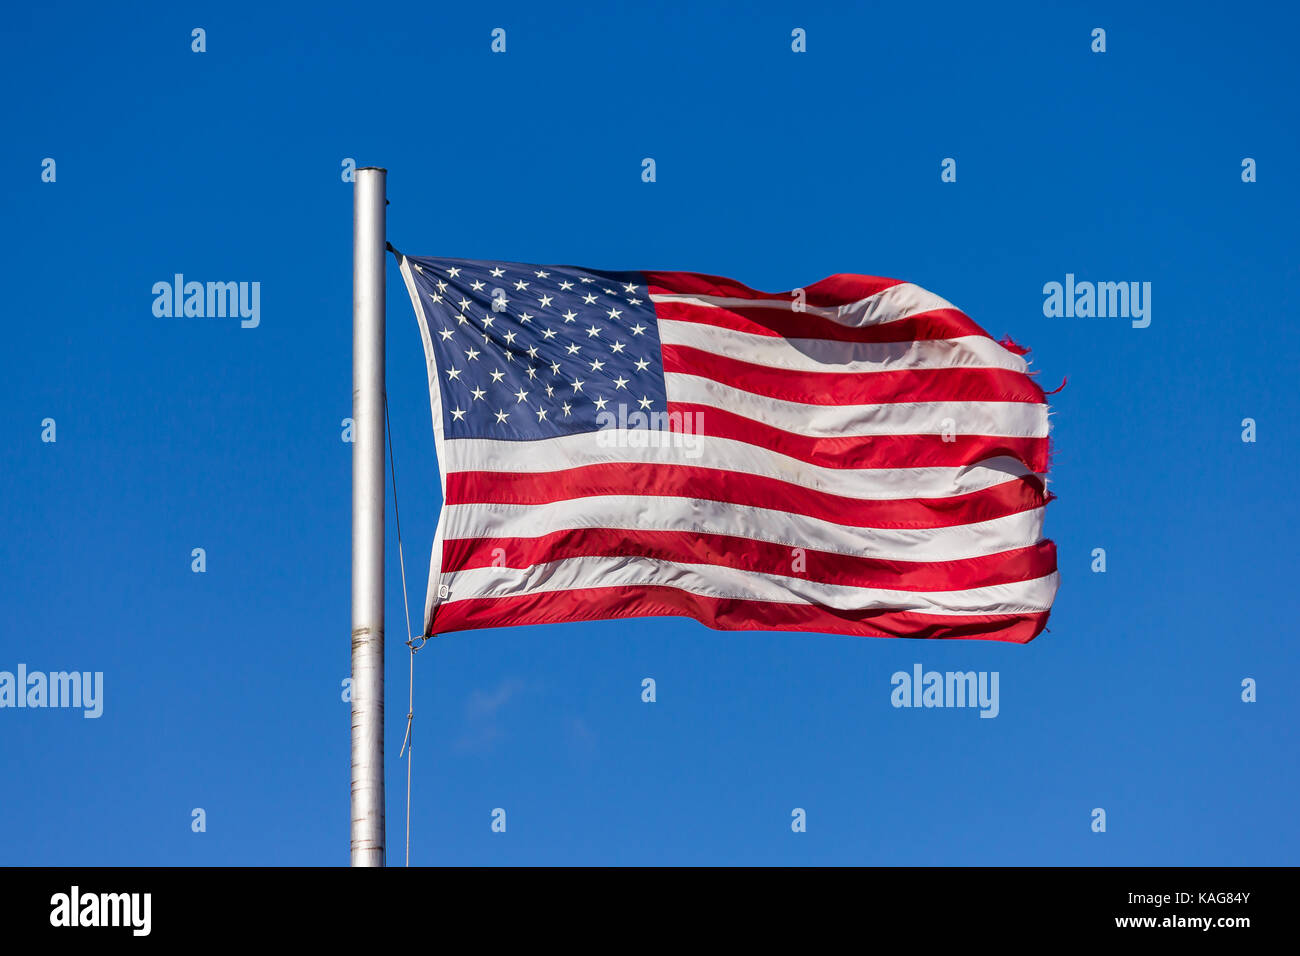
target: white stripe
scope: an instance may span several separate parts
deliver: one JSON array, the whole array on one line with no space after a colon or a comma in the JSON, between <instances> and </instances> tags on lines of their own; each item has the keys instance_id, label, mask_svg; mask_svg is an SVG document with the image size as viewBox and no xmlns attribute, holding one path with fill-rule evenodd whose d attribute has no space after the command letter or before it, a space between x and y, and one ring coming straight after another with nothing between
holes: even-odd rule
<instances>
[{"instance_id":1,"label":"white stripe","mask_svg":"<svg viewBox=\"0 0 1300 956\"><path fill-rule=\"evenodd\" d=\"M1033 438L1046 437L1049 430L1048 405L1013 402L935 402L821 405L791 402L753 394L706 378L679 373L666 373L667 401L713 406L792 433L815 437L854 437L892 435L939 435L951 430L954 434ZM703 412L707 431L707 412Z\"/></svg>"},{"instance_id":2,"label":"white stripe","mask_svg":"<svg viewBox=\"0 0 1300 956\"><path fill-rule=\"evenodd\" d=\"M962 336L949 339L872 343L776 337L737 331L700 323L659 319L661 344L686 346L745 362L796 371L823 372L871 372L947 368L996 368L1025 373L1028 367L1024 359L985 336Z\"/></svg>"},{"instance_id":3,"label":"white stripe","mask_svg":"<svg viewBox=\"0 0 1300 956\"><path fill-rule=\"evenodd\" d=\"M911 283L901 283L874 295L836 307L804 305L796 311L826 318L848 327L874 326L905 319L918 314L938 309L955 309L950 302ZM653 302L677 302L712 308L732 309L745 308L760 308L795 311L795 300L791 298L777 298L752 299L690 294L651 294Z\"/></svg>"},{"instance_id":4,"label":"white stripe","mask_svg":"<svg viewBox=\"0 0 1300 956\"><path fill-rule=\"evenodd\" d=\"M855 527L784 511L695 498L662 496L639 498L631 503L626 495L584 497L538 505L484 503L443 506L444 539L514 537L538 537L567 529L594 528L732 535L786 546L880 559L923 562L962 560L1034 545L1041 540L1044 511L1041 507L981 522L929 529L876 529Z\"/></svg>"},{"instance_id":5,"label":"white stripe","mask_svg":"<svg viewBox=\"0 0 1300 956\"><path fill-rule=\"evenodd\" d=\"M749 443L706 435L611 429L599 432L572 434L535 442L501 441L486 439L449 439L444 442L445 466L450 472L485 471L534 474L606 463L647 463L715 468L737 473L737 482L749 474L794 483L814 490L866 500L886 500L948 497L976 492L1032 474L1024 464L1011 457L995 457L968 466L883 469L837 469L813 465ZM633 442L657 442L646 447L632 446Z\"/></svg>"},{"instance_id":6,"label":"white stripe","mask_svg":"<svg viewBox=\"0 0 1300 956\"><path fill-rule=\"evenodd\" d=\"M694 565L642 557L574 557L520 569L493 566L464 570L448 576L451 593L448 601L507 597L576 589L668 586L711 598L771 601L790 604L815 604L842 610L883 609L957 615L1032 613L1049 609L1057 587L1057 572L1032 580L955 591L916 592L826 584L800 578L708 565Z\"/></svg>"}]
</instances>

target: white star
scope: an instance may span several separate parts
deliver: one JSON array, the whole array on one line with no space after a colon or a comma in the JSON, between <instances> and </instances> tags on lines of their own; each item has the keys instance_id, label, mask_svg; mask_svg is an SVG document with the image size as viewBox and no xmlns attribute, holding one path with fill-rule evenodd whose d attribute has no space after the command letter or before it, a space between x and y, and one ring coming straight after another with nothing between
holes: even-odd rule
<instances>
[{"instance_id":1,"label":"white star","mask_svg":"<svg viewBox=\"0 0 1300 956\"><path fill-rule=\"evenodd\" d=\"M638 403L642 409L648 409L653 403L648 397L644 397Z\"/></svg>"},{"instance_id":2,"label":"white star","mask_svg":"<svg viewBox=\"0 0 1300 956\"><path fill-rule=\"evenodd\" d=\"M450 368L447 373L449 381L456 380L460 373L460 370L454 368Z\"/></svg>"},{"instance_id":3,"label":"white star","mask_svg":"<svg viewBox=\"0 0 1300 956\"><path fill-rule=\"evenodd\" d=\"M609 401L601 397L596 400L594 404L597 410L603 410L605 405Z\"/></svg>"},{"instance_id":4,"label":"white star","mask_svg":"<svg viewBox=\"0 0 1300 956\"><path fill-rule=\"evenodd\" d=\"M571 411L571 407L567 402L562 404L562 409L565 416L568 417Z\"/></svg>"},{"instance_id":5,"label":"white star","mask_svg":"<svg viewBox=\"0 0 1300 956\"><path fill-rule=\"evenodd\" d=\"M457 320L458 324L465 324L468 322L468 318L463 314L457 315Z\"/></svg>"},{"instance_id":6,"label":"white star","mask_svg":"<svg viewBox=\"0 0 1300 956\"><path fill-rule=\"evenodd\" d=\"M535 276L539 278L549 278L549 273L545 271L539 270L535 272Z\"/></svg>"},{"instance_id":7,"label":"white star","mask_svg":"<svg viewBox=\"0 0 1300 956\"><path fill-rule=\"evenodd\" d=\"M443 341L449 340L455 333L451 330L447 329L438 330L441 337L442 336Z\"/></svg>"},{"instance_id":8,"label":"white star","mask_svg":"<svg viewBox=\"0 0 1300 956\"><path fill-rule=\"evenodd\" d=\"M460 300L459 307L462 312L469 308L471 302L467 298L463 298Z\"/></svg>"},{"instance_id":9,"label":"white star","mask_svg":"<svg viewBox=\"0 0 1300 956\"><path fill-rule=\"evenodd\" d=\"M423 275L423 270L421 266L417 263L413 263L415 270Z\"/></svg>"},{"instance_id":10,"label":"white star","mask_svg":"<svg viewBox=\"0 0 1300 956\"><path fill-rule=\"evenodd\" d=\"M575 378L572 384L575 394L581 391L582 386L586 383L582 380Z\"/></svg>"},{"instance_id":11,"label":"white star","mask_svg":"<svg viewBox=\"0 0 1300 956\"><path fill-rule=\"evenodd\" d=\"M570 310L562 314L566 323L570 323L576 320L577 314L571 310Z\"/></svg>"},{"instance_id":12,"label":"white star","mask_svg":"<svg viewBox=\"0 0 1300 956\"><path fill-rule=\"evenodd\" d=\"M634 297L628 300L629 304L634 306L641 304L642 300Z\"/></svg>"},{"instance_id":13,"label":"white star","mask_svg":"<svg viewBox=\"0 0 1300 956\"><path fill-rule=\"evenodd\" d=\"M575 344L570 344L567 348L568 354L575 354L579 351L581 347Z\"/></svg>"},{"instance_id":14,"label":"white star","mask_svg":"<svg viewBox=\"0 0 1300 956\"><path fill-rule=\"evenodd\" d=\"M606 288L602 291L608 295L612 295L616 294L615 290Z\"/></svg>"},{"instance_id":15,"label":"white star","mask_svg":"<svg viewBox=\"0 0 1300 956\"><path fill-rule=\"evenodd\" d=\"M436 304L441 303L442 299L441 295L434 293L429 293L430 297L432 301Z\"/></svg>"},{"instance_id":16,"label":"white star","mask_svg":"<svg viewBox=\"0 0 1300 956\"><path fill-rule=\"evenodd\" d=\"M548 340L554 337L557 333L550 329L544 329L543 332L544 339Z\"/></svg>"},{"instance_id":17,"label":"white star","mask_svg":"<svg viewBox=\"0 0 1300 956\"><path fill-rule=\"evenodd\" d=\"M580 280L583 283L591 283L595 281L592 277L581 277Z\"/></svg>"},{"instance_id":18,"label":"white star","mask_svg":"<svg viewBox=\"0 0 1300 956\"><path fill-rule=\"evenodd\" d=\"M448 285L445 281L439 280L437 283L438 290L441 292L446 291Z\"/></svg>"},{"instance_id":19,"label":"white star","mask_svg":"<svg viewBox=\"0 0 1300 956\"><path fill-rule=\"evenodd\" d=\"M454 421L459 421L463 419L466 413L466 412L458 407L455 409L451 410L452 416Z\"/></svg>"},{"instance_id":20,"label":"white star","mask_svg":"<svg viewBox=\"0 0 1300 956\"><path fill-rule=\"evenodd\" d=\"M548 397L553 397L553 393L554 389L553 386L546 386L546 392Z\"/></svg>"},{"instance_id":21,"label":"white star","mask_svg":"<svg viewBox=\"0 0 1300 956\"><path fill-rule=\"evenodd\" d=\"M645 327L639 324L633 326L631 331L635 335L640 335L644 333Z\"/></svg>"},{"instance_id":22,"label":"white star","mask_svg":"<svg viewBox=\"0 0 1300 956\"><path fill-rule=\"evenodd\" d=\"M490 328L495 319L489 312L484 318L484 324L485 328Z\"/></svg>"},{"instance_id":23,"label":"white star","mask_svg":"<svg viewBox=\"0 0 1300 956\"><path fill-rule=\"evenodd\" d=\"M533 380L536 375L536 367L530 367L527 371L528 379Z\"/></svg>"},{"instance_id":24,"label":"white star","mask_svg":"<svg viewBox=\"0 0 1300 956\"><path fill-rule=\"evenodd\" d=\"M521 323L529 323L532 318L531 314L524 312L519 317Z\"/></svg>"},{"instance_id":25,"label":"white star","mask_svg":"<svg viewBox=\"0 0 1300 956\"><path fill-rule=\"evenodd\" d=\"M538 417L539 422L545 420L546 414L546 410L543 408L539 408L536 413Z\"/></svg>"},{"instance_id":26,"label":"white star","mask_svg":"<svg viewBox=\"0 0 1300 956\"><path fill-rule=\"evenodd\" d=\"M467 360L471 361L476 360L479 354L482 354L477 350L472 348L466 351Z\"/></svg>"},{"instance_id":27,"label":"white star","mask_svg":"<svg viewBox=\"0 0 1300 956\"><path fill-rule=\"evenodd\" d=\"M612 321L617 319L622 315L621 311L613 308L611 308L607 313Z\"/></svg>"},{"instance_id":28,"label":"white star","mask_svg":"<svg viewBox=\"0 0 1300 956\"><path fill-rule=\"evenodd\" d=\"M504 274L504 270L499 267L496 267L491 270L490 274L494 277L502 277Z\"/></svg>"},{"instance_id":29,"label":"white star","mask_svg":"<svg viewBox=\"0 0 1300 956\"><path fill-rule=\"evenodd\" d=\"M620 341L616 341L611 347L611 351L616 354L621 352L626 346Z\"/></svg>"},{"instance_id":30,"label":"white star","mask_svg":"<svg viewBox=\"0 0 1300 956\"><path fill-rule=\"evenodd\" d=\"M584 302L587 304L592 304L596 302L596 297L592 294L587 294L584 298Z\"/></svg>"},{"instance_id":31,"label":"white star","mask_svg":"<svg viewBox=\"0 0 1300 956\"><path fill-rule=\"evenodd\" d=\"M539 300L541 307L544 308L549 307L553 298L547 295L543 295Z\"/></svg>"},{"instance_id":32,"label":"white star","mask_svg":"<svg viewBox=\"0 0 1300 956\"><path fill-rule=\"evenodd\" d=\"M592 325L589 329L587 333L589 337L593 337L598 336L601 329Z\"/></svg>"},{"instance_id":33,"label":"white star","mask_svg":"<svg viewBox=\"0 0 1300 956\"><path fill-rule=\"evenodd\" d=\"M485 284L480 280L475 280L471 285L472 289L476 291L480 291L483 289Z\"/></svg>"},{"instance_id":34,"label":"white star","mask_svg":"<svg viewBox=\"0 0 1300 956\"><path fill-rule=\"evenodd\" d=\"M508 417L509 412L508 414L502 410L498 410L496 417L497 423L504 423Z\"/></svg>"},{"instance_id":35,"label":"white star","mask_svg":"<svg viewBox=\"0 0 1300 956\"><path fill-rule=\"evenodd\" d=\"M567 280L560 283L559 288L565 291L572 289L573 283Z\"/></svg>"},{"instance_id":36,"label":"white star","mask_svg":"<svg viewBox=\"0 0 1300 956\"><path fill-rule=\"evenodd\" d=\"M537 347L533 346L526 350L529 357L535 359L538 351Z\"/></svg>"},{"instance_id":37,"label":"white star","mask_svg":"<svg viewBox=\"0 0 1300 956\"><path fill-rule=\"evenodd\" d=\"M472 395L474 400L482 400L486 392L480 388L476 387L472 390Z\"/></svg>"},{"instance_id":38,"label":"white star","mask_svg":"<svg viewBox=\"0 0 1300 956\"><path fill-rule=\"evenodd\" d=\"M635 293L637 290L637 286L630 284L626 284L624 287L628 293Z\"/></svg>"},{"instance_id":39,"label":"white star","mask_svg":"<svg viewBox=\"0 0 1300 956\"><path fill-rule=\"evenodd\" d=\"M620 376L615 380L616 389L625 388L629 380Z\"/></svg>"},{"instance_id":40,"label":"white star","mask_svg":"<svg viewBox=\"0 0 1300 956\"><path fill-rule=\"evenodd\" d=\"M490 374L493 383L500 382L503 377L504 377L504 373L499 370L495 370Z\"/></svg>"},{"instance_id":41,"label":"white star","mask_svg":"<svg viewBox=\"0 0 1300 956\"><path fill-rule=\"evenodd\" d=\"M552 375L558 375L560 369L560 365L557 361L551 365Z\"/></svg>"},{"instance_id":42,"label":"white star","mask_svg":"<svg viewBox=\"0 0 1300 956\"><path fill-rule=\"evenodd\" d=\"M527 392L521 388L519 392L514 393L517 399L517 403L522 403L527 397Z\"/></svg>"},{"instance_id":43,"label":"white star","mask_svg":"<svg viewBox=\"0 0 1300 956\"><path fill-rule=\"evenodd\" d=\"M450 278L456 278L460 271L459 267L452 267L448 269L448 274Z\"/></svg>"},{"instance_id":44,"label":"white star","mask_svg":"<svg viewBox=\"0 0 1300 956\"><path fill-rule=\"evenodd\" d=\"M504 337L506 344L513 344L513 340L518 334L512 331L506 333Z\"/></svg>"},{"instance_id":45,"label":"white star","mask_svg":"<svg viewBox=\"0 0 1300 956\"><path fill-rule=\"evenodd\" d=\"M528 287L529 283L522 280L518 280L515 284L516 290L523 291Z\"/></svg>"},{"instance_id":46,"label":"white star","mask_svg":"<svg viewBox=\"0 0 1300 956\"><path fill-rule=\"evenodd\" d=\"M649 365L648 361L641 359L636 363L636 367L638 371L644 371Z\"/></svg>"},{"instance_id":47,"label":"white star","mask_svg":"<svg viewBox=\"0 0 1300 956\"><path fill-rule=\"evenodd\" d=\"M599 360L593 360L590 367L593 372L603 369L605 363Z\"/></svg>"}]
</instances>

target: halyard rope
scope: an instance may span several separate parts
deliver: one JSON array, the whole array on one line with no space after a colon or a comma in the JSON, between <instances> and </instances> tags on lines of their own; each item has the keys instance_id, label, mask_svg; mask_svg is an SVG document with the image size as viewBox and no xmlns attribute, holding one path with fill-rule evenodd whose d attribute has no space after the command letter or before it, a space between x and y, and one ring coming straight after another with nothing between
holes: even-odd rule
<instances>
[{"instance_id":1,"label":"halyard rope","mask_svg":"<svg viewBox=\"0 0 1300 956\"><path fill-rule=\"evenodd\" d=\"M398 506L398 496L387 397L385 392L384 399L385 422L393 489L394 508L406 625L408 633L407 645L410 650L409 664L408 707L406 730L399 759L404 753L407 759L406 816L405 866L410 866L411 768L413 709L413 678L415 653L427 641L423 636L417 644L412 634L400 525L400 512Z\"/></svg>"}]
</instances>

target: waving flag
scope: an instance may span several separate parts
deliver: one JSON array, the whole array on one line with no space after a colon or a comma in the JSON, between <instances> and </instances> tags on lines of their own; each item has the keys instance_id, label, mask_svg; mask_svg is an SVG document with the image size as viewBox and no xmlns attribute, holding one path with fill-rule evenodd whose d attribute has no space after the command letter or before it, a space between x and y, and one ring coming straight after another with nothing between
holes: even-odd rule
<instances>
[{"instance_id":1,"label":"waving flag","mask_svg":"<svg viewBox=\"0 0 1300 956\"><path fill-rule=\"evenodd\" d=\"M681 272L622 272L489 261L401 257L401 268L422 331L444 499L431 564L424 632L651 615L686 615L714 628L812 631L883 637L970 638L1027 643L1044 628L1057 586L1055 547L1042 536L1048 456L1048 409L1044 393L1028 374L1021 349L997 342L952 304L910 283L861 275L836 275L791 293L763 294L730 279Z\"/></svg>"}]
</instances>

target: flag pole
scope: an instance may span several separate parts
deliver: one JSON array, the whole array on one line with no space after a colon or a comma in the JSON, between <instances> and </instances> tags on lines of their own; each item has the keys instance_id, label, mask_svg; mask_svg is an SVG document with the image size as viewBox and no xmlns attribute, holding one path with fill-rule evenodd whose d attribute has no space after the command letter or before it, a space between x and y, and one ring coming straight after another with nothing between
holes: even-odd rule
<instances>
[{"instance_id":1,"label":"flag pole","mask_svg":"<svg viewBox=\"0 0 1300 956\"><path fill-rule=\"evenodd\" d=\"M370 167L356 169L354 188L353 393L352 595L351 866L381 866L385 865L384 702L384 565L385 475L384 470L386 169Z\"/></svg>"}]
</instances>

